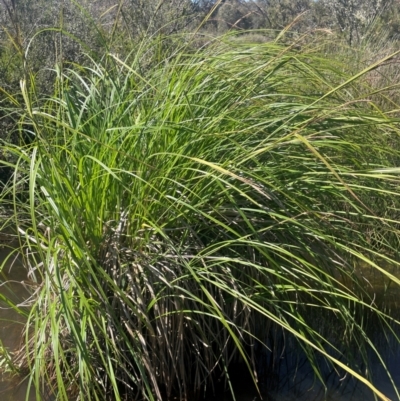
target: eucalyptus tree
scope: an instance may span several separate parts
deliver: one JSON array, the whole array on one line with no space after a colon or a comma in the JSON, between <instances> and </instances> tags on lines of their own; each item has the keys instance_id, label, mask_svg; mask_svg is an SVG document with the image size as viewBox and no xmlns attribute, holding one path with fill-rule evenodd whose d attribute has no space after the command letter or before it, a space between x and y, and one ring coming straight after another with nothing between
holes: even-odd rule
<instances>
[{"instance_id":1,"label":"eucalyptus tree","mask_svg":"<svg viewBox=\"0 0 400 401\"><path fill-rule=\"evenodd\" d=\"M189 28L194 21L196 21L203 7L208 7L208 2L194 2L190 0L127 0L121 3L121 13L124 25L124 31L133 37L143 37L147 35L158 34L173 34Z\"/></svg>"},{"instance_id":2,"label":"eucalyptus tree","mask_svg":"<svg viewBox=\"0 0 400 401\"><path fill-rule=\"evenodd\" d=\"M276 29L284 28L300 15L310 11L312 8L312 1L308 0L298 0L294 1L286 0L253 0L252 2L259 13L264 16L268 23L265 27ZM303 21L309 22L311 18L307 17ZM263 28L264 26L259 27Z\"/></svg>"},{"instance_id":3,"label":"eucalyptus tree","mask_svg":"<svg viewBox=\"0 0 400 401\"><path fill-rule=\"evenodd\" d=\"M7 62L14 60L14 81L18 82L25 70L36 72L44 68L53 69L55 65L64 62L81 62L84 54L100 48L104 41L105 33L110 29L107 25L109 21L108 14L112 12L111 2L107 0L93 2L86 0L80 0L79 3L72 0L38 0L34 1L24 0L1 0L0 7L0 42L3 52L7 51ZM5 82L0 77L0 85L6 85L10 82ZM4 77L11 78L7 75L1 75Z\"/></svg>"},{"instance_id":4,"label":"eucalyptus tree","mask_svg":"<svg viewBox=\"0 0 400 401\"><path fill-rule=\"evenodd\" d=\"M245 30L253 28L252 17L255 12L255 10L252 4L247 4L238 0L230 0L228 1L221 2L216 15L216 18L219 32L223 32L227 30L234 29L245 29Z\"/></svg>"},{"instance_id":5,"label":"eucalyptus tree","mask_svg":"<svg viewBox=\"0 0 400 401\"><path fill-rule=\"evenodd\" d=\"M360 41L386 9L394 3L394 0L320 0L321 4L327 8L333 16L334 20L333 22L344 34L348 43L351 45L361 42Z\"/></svg>"},{"instance_id":6,"label":"eucalyptus tree","mask_svg":"<svg viewBox=\"0 0 400 401\"><path fill-rule=\"evenodd\" d=\"M218 9L218 17L219 27L231 29L231 28L240 29L283 29L294 21L298 17L303 14L309 13L301 19L301 24L296 24L296 29L306 28L312 25L311 11L313 8L313 2L309 0L296 0L298 1L282 0L225 0Z\"/></svg>"}]
</instances>

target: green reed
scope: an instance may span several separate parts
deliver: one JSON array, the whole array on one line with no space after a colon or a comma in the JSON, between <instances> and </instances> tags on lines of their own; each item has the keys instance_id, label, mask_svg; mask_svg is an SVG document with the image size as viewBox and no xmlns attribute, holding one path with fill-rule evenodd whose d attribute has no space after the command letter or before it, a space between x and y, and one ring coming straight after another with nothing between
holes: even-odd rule
<instances>
[{"instance_id":1,"label":"green reed","mask_svg":"<svg viewBox=\"0 0 400 401\"><path fill-rule=\"evenodd\" d=\"M54 96L43 100L35 92L35 78L22 84L23 103L18 104L22 128L31 132L32 142L24 147L6 147L17 158L15 178L3 192L3 202L15 205L11 222L17 227L31 275L41 285L33 295L24 344L14 363L26 371L39 398L44 385L59 400L161 400L171 396L188 401L222 376L229 388L229 367L236 359L245 362L257 386L255 344L265 343L268 327L279 327L296 337L313 362L315 352L368 385L382 399L386 398L373 386L372 378L348 363L352 357L338 358L328 352L334 340L317 329L312 318L316 313L333 322L348 352L356 342L362 356L372 344L366 335L362 314L367 311L378 316L383 329L392 327L394 321L376 306L353 266L361 261L384 273L397 285L400 281L380 267L382 257L394 264L398 242L398 170L393 168L398 157L398 123L367 96L374 89L362 78L386 59L350 76L338 60L323 57L310 45L298 50L279 41L250 45L226 35L193 52L186 44L171 56L159 57L160 40L139 45L136 53L126 59L108 53L102 61L57 71ZM323 380L315 363L315 376Z\"/></svg>"}]
</instances>

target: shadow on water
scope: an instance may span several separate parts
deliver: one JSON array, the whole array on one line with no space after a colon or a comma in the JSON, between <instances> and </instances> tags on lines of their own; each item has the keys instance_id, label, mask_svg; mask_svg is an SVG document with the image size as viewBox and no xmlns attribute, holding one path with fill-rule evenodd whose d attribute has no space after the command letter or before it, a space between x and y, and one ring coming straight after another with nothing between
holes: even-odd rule
<instances>
[{"instance_id":1,"label":"shadow on water","mask_svg":"<svg viewBox=\"0 0 400 401\"><path fill-rule=\"evenodd\" d=\"M301 349L297 340L278 329L274 333L269 332L266 343L270 351L260 350L258 360L258 383L264 400L271 401L373 401L378 399L367 386L355 379L343 370L334 367L318 354L313 352L315 367L317 365L325 386L317 378L305 351ZM400 399L394 387L400 392L400 345L396 336L400 337L400 326L390 328L383 331L382 322L375 316L365 315L365 330L376 348L377 353L370 349L365 355L361 355L356 343L345 347L340 345L341 329L335 328L335 320L318 314L313 320L320 333L331 338L332 342L341 352L325 347L326 351L342 362L353 368L362 376L366 376L366 359L371 369L368 373L375 387L392 401ZM400 321L400 288L376 270L366 266L358 266L357 271L362 284L372 296L379 309ZM246 368L242 366L231 369L232 383L236 396L236 401L260 401L259 397L249 376L246 372ZM227 392L207 399L207 401L232 401L231 395ZM400 279L399 267L382 266L393 275ZM388 370L382 365L382 359ZM386 372L390 373L391 380ZM381 361L377 354L381 356Z\"/></svg>"},{"instance_id":2,"label":"shadow on water","mask_svg":"<svg viewBox=\"0 0 400 401\"><path fill-rule=\"evenodd\" d=\"M260 398L245 370L244 366L238 368L237 375L241 378L233 377L232 382L237 401L373 401L377 400L369 388L340 369L335 369L323 359L316 356L316 360L326 387L316 378L312 367L304 352L298 349L298 343L293 339L285 338L281 345L281 353L274 360L272 370L271 355L266 355L262 362L267 369L260 368L259 381L262 397ZM372 367L372 376L374 385L392 401L399 399L385 370L376 355L370 353L368 357ZM397 388L400 389L400 346L392 342L393 348L388 348L387 342L382 342L378 348ZM231 395L227 392L223 394L219 394L206 399L208 401L233 401ZM363 366L360 362L358 371L362 373Z\"/></svg>"}]
</instances>

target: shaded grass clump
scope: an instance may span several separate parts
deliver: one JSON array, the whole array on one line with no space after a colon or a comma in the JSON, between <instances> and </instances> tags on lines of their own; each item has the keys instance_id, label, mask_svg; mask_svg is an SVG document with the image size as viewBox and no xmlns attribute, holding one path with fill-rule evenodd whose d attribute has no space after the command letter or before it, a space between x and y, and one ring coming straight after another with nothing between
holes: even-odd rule
<instances>
[{"instance_id":1,"label":"shaded grass clump","mask_svg":"<svg viewBox=\"0 0 400 401\"><path fill-rule=\"evenodd\" d=\"M228 387L230 363L241 359L257 382L255 344L265 343L270 327L279 327L295 336L312 361L317 350L334 365L367 383L380 398L386 399L371 383L372 378L353 367L348 351L356 343L363 349L374 346L366 339L361 311L367 310L379 317L383 330L391 319L379 310L354 271L359 260L381 271L377 256L391 260L399 244L396 215L398 178L391 162L398 152L386 144L398 139L398 124L362 94L357 81L364 73L350 76L337 61L323 58L310 47L297 51L276 42L249 45L232 41L228 35L189 55L185 48L142 72L141 59L151 51L143 45L126 61L108 53L102 62L58 72L54 97L36 102L33 79L29 88L22 84L24 101L21 119L36 137L28 147L7 147L18 159L15 185L26 189L26 203L20 195L11 221L18 227L22 247L29 250L30 275L41 284L35 292L26 331L26 345L14 363L26 368L39 396L43 384L60 400L163 400L173 396L186 401L203 392L222 376ZM319 314L334 322L344 349L335 349L334 340L315 327L313 316ZM3 198L17 190L11 183ZM382 270L397 285L399 280ZM340 358L326 352L333 348Z\"/></svg>"}]
</instances>

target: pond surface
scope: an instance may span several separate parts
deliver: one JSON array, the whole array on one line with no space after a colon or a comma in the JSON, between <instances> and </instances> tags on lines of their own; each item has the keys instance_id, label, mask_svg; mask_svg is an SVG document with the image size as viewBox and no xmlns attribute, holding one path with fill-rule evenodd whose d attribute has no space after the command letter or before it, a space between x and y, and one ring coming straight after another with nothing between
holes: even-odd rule
<instances>
[{"instance_id":1,"label":"pond surface","mask_svg":"<svg viewBox=\"0 0 400 401\"><path fill-rule=\"evenodd\" d=\"M326 392L321 384L315 380L312 368L305 357L301 352L289 350L293 347L285 346L279 357L272 361L266 356L265 365L274 363L275 375L268 375L263 384L267 395L263 399L269 401L365 401L374 400L374 397L366 387L347 375L334 372L331 367L320 360L320 366L327 384ZM27 272L20 259L14 255L10 257L10 249L0 247L0 263L6 260L0 279L0 293L18 302L23 302L29 294L26 287L27 277ZM5 347L12 351L18 349L22 343L23 320L18 314L5 304L0 302L0 339ZM400 311L400 295L396 286L388 286L388 281L371 269L362 267L362 278L368 286L381 294L385 293L384 299L388 309ZM374 342L384 358L396 386L400 389L400 347L393 337L388 342L382 338L377 325L378 330L374 335ZM26 399L27 383L20 377L12 377L2 374L0 378L0 401L36 401L33 393ZM372 354L368 356L373 363L373 376L375 386L392 400L400 400L377 357ZM239 373L232 380L237 394L236 401L259 401L257 394L254 390L248 377ZM206 401L227 401L232 399L227 394L212 398ZM392 268L390 272L400 278L400 273Z\"/></svg>"},{"instance_id":2,"label":"pond surface","mask_svg":"<svg viewBox=\"0 0 400 401\"><path fill-rule=\"evenodd\" d=\"M12 255L11 251L5 247L0 248L0 263L6 261L3 270L0 274L0 293L10 299L16 302L23 302L26 298L28 294L25 284L27 277L27 273L18 255ZM3 345L10 351L19 349L22 343L23 318L16 312L3 302L0 302L0 339ZM27 393L27 384L23 377L13 376L5 374L0 374L0 397L2 401L27 401L26 395ZM28 401L34 401L36 397L32 394L28 397Z\"/></svg>"},{"instance_id":3,"label":"pond surface","mask_svg":"<svg viewBox=\"0 0 400 401\"><path fill-rule=\"evenodd\" d=\"M276 349L280 350L278 357L272 358L270 353L266 354L262 366L274 366L269 372L274 371L274 374L266 373L265 378L259 377L260 389L264 388L263 400L275 401L373 401L377 399L369 388L344 372L337 372L320 357L315 357L327 387L325 388L315 377L313 369L305 355L299 348L295 341L287 338L279 344L275 344ZM382 335L380 322L371 321L368 333L387 367L391 376L391 380L377 355L371 351L366 355L372 369L371 373L375 387L392 401L400 399L394 388L394 385L400 394L400 345L393 334ZM365 289L374 296L376 304L391 316L400 317L400 291L398 286L390 283L388 279L375 269L365 266L357 266L357 273ZM241 373L238 378L235 377L232 381L237 394L236 401L261 401L249 378L245 379L245 374ZM383 264L384 269L400 279L400 268ZM232 401L231 397L227 394L225 398L215 397L206 401ZM400 327L396 327L396 335L400 337ZM362 372L363 365L360 357L359 367ZM272 349L274 345L267 341L267 345ZM353 350L357 356L357 350L353 347ZM327 324L321 322L321 327ZM329 324L334 325L334 321Z\"/></svg>"},{"instance_id":4,"label":"pond surface","mask_svg":"<svg viewBox=\"0 0 400 401\"><path fill-rule=\"evenodd\" d=\"M263 400L270 401L372 401L376 400L370 389L348 375L336 372L328 365L320 366L327 388L325 389L316 379L310 364L305 356L298 352L283 351L275 376L269 377L264 384L264 391L262 399L258 396L249 379L233 379L233 386L237 395L236 401L259 401ZM400 399L397 395L395 390L379 360L370 355L372 361L374 384L380 391L392 401ZM400 390L400 350L397 346L398 352L387 351L377 348L384 358L393 380L398 390ZM218 395L206 401L232 401L232 397L228 393L225 397Z\"/></svg>"}]
</instances>

